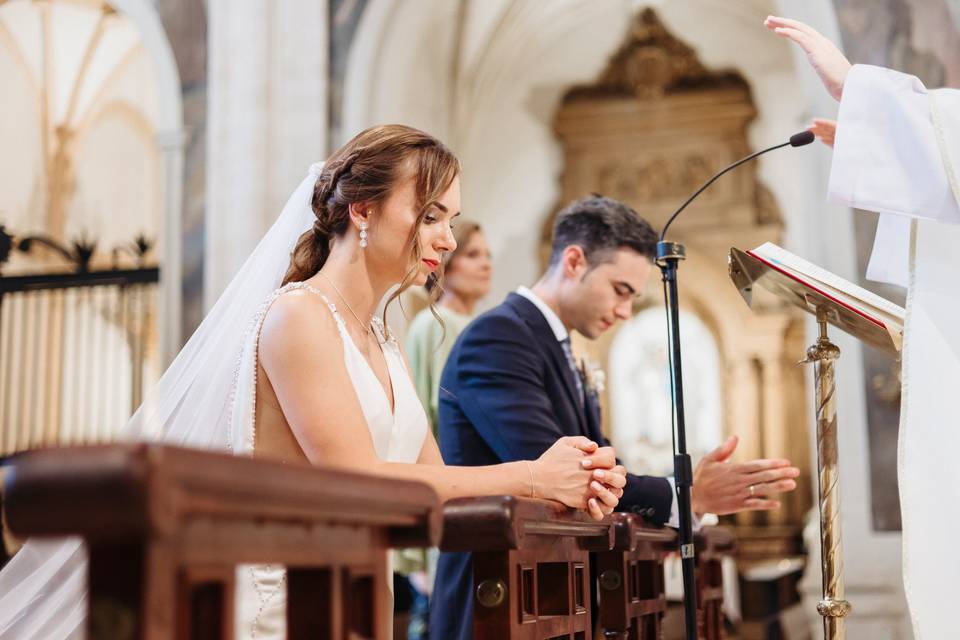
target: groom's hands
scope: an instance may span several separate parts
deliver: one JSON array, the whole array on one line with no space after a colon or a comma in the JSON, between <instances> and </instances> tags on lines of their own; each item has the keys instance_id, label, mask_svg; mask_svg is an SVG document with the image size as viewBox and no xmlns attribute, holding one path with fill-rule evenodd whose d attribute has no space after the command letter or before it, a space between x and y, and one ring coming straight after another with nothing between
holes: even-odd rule
<instances>
[{"instance_id":1,"label":"groom's hands","mask_svg":"<svg viewBox=\"0 0 960 640\"><path fill-rule=\"evenodd\" d=\"M531 463L534 476L534 496L560 501L569 506L585 510L597 521L612 513L622 495L626 480L626 468L617 464L614 449L600 446L585 437L566 437L560 439L536 461ZM760 459L737 463L729 461L738 444L738 437L732 436L720 446L704 456L694 471L692 505L695 512L722 515L750 510L771 510L781 507L776 495L794 490L800 471L785 459Z\"/></svg>"},{"instance_id":2,"label":"groom's hands","mask_svg":"<svg viewBox=\"0 0 960 640\"><path fill-rule=\"evenodd\" d=\"M732 435L721 446L704 456L695 469L692 491L692 507L697 514L711 513L722 515L745 511L772 510L780 507L780 502L773 497L779 494L794 490L800 471L785 459L758 459L736 464L729 460L738 445L738 438Z\"/></svg>"}]
</instances>

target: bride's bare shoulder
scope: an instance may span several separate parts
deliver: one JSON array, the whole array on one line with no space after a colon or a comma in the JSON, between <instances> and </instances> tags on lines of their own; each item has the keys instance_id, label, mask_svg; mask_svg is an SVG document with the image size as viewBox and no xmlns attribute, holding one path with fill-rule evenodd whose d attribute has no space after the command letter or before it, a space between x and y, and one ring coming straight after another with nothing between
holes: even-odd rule
<instances>
[{"instance_id":1,"label":"bride's bare shoulder","mask_svg":"<svg viewBox=\"0 0 960 640\"><path fill-rule=\"evenodd\" d=\"M289 354L293 352L310 352L318 348L327 353L342 349L332 308L326 299L314 292L301 289L284 292L273 301L265 315L259 341L261 356L274 352L281 354Z\"/></svg>"}]
</instances>

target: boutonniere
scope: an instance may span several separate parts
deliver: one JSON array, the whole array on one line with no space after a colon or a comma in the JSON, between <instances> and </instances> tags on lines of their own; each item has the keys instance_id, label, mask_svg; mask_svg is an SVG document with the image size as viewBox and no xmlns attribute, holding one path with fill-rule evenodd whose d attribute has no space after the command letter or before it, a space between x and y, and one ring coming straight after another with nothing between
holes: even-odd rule
<instances>
[{"instance_id":1,"label":"boutonniere","mask_svg":"<svg viewBox=\"0 0 960 640\"><path fill-rule=\"evenodd\" d=\"M605 372L602 370L597 362L583 358L581 361L581 375L586 391L597 396L605 390Z\"/></svg>"}]
</instances>

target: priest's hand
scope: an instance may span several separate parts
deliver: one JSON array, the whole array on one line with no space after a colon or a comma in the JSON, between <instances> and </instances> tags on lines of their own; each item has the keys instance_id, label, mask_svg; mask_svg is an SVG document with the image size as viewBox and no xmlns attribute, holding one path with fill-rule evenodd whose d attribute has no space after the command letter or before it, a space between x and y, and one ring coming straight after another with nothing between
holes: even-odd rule
<instances>
[{"instance_id":1,"label":"priest's hand","mask_svg":"<svg viewBox=\"0 0 960 640\"><path fill-rule=\"evenodd\" d=\"M764 23L767 28L799 45L805 52L809 61L832 97L838 102L841 98L843 86L851 65L841 51L830 41L810 26L795 20L772 16L768 16Z\"/></svg>"},{"instance_id":2,"label":"priest's hand","mask_svg":"<svg viewBox=\"0 0 960 640\"><path fill-rule=\"evenodd\" d=\"M779 508L780 502L774 498L778 494L794 490L800 471L785 459L758 459L736 464L729 460L738 445L738 438L732 435L721 446L704 456L695 469L692 492L692 508L698 514L711 513L722 515L745 511L759 511Z\"/></svg>"},{"instance_id":3,"label":"priest's hand","mask_svg":"<svg viewBox=\"0 0 960 640\"><path fill-rule=\"evenodd\" d=\"M816 118L807 130L812 132L820 141L831 148L833 148L836 134L837 125L836 121L826 119Z\"/></svg>"}]
</instances>

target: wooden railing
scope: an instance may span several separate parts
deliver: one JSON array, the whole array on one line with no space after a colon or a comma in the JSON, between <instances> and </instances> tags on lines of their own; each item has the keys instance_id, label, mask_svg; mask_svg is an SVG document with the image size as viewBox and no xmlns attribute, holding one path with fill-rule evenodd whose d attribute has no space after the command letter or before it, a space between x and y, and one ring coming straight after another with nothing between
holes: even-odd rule
<instances>
[{"instance_id":1,"label":"wooden railing","mask_svg":"<svg viewBox=\"0 0 960 640\"><path fill-rule=\"evenodd\" d=\"M597 553L595 561L599 588L600 622L606 640L659 640L662 636L661 622L667 608L664 586L664 558L671 552L676 550L677 538L675 530L647 525L639 516L618 513L612 516L614 538L612 550Z\"/></svg>"},{"instance_id":2,"label":"wooden railing","mask_svg":"<svg viewBox=\"0 0 960 640\"><path fill-rule=\"evenodd\" d=\"M580 513L551 502L499 496L455 500L445 504L442 551L472 551L474 592L473 621L474 640L592 640L597 621L603 640L659 640L662 636L662 621L667 609L663 560L676 549L676 533L672 529L652 527L636 515L616 514L599 523ZM733 535L723 528L706 528L697 534L697 567L698 637L704 640L723 639L723 591L721 559L734 551ZM591 593L594 581L598 586L596 598Z\"/></svg>"},{"instance_id":3,"label":"wooden railing","mask_svg":"<svg viewBox=\"0 0 960 640\"><path fill-rule=\"evenodd\" d=\"M337 640L384 639L390 636L392 608L386 588L387 549L439 544L446 551L473 551L475 640L592 640L599 625L601 639L660 639L665 606L663 560L677 545L674 531L645 525L638 516L619 514L600 522L553 502L500 496L452 500L441 511L434 493L425 485L302 465L291 465L157 445L129 444L37 451L19 455L7 476L5 501L10 526L20 536L83 535L90 551L88 636L91 640L232 638L235 565L242 564L278 564L287 566L287 637ZM703 529L696 537L699 639L718 640L723 637L721 558L734 550L733 536L724 529Z\"/></svg>"},{"instance_id":4,"label":"wooden railing","mask_svg":"<svg viewBox=\"0 0 960 640\"><path fill-rule=\"evenodd\" d=\"M424 484L155 445L113 445L26 453L17 459L6 483L6 507L11 529L20 536L83 535L90 553L88 637L92 640L138 638L153 640L184 639L206 640L232 637L235 565L250 563L286 564L288 638L388 639L391 632L391 608L387 583L387 548L435 545L439 535L440 511L435 493Z\"/></svg>"},{"instance_id":5,"label":"wooden railing","mask_svg":"<svg viewBox=\"0 0 960 640\"><path fill-rule=\"evenodd\" d=\"M445 505L441 549L445 551L473 551L474 609L474 640L539 640L561 638L575 640L589 640L592 636L590 550L605 550L611 548L613 531L607 522L595 522L584 513L568 509L558 503L502 496L454 500Z\"/></svg>"},{"instance_id":6,"label":"wooden railing","mask_svg":"<svg viewBox=\"0 0 960 640\"><path fill-rule=\"evenodd\" d=\"M735 537L729 529L718 527L707 527L695 534L697 596L698 600L698 637L705 640L719 640L724 637L723 622L723 579L722 564L723 558L732 555L736 548Z\"/></svg>"}]
</instances>

